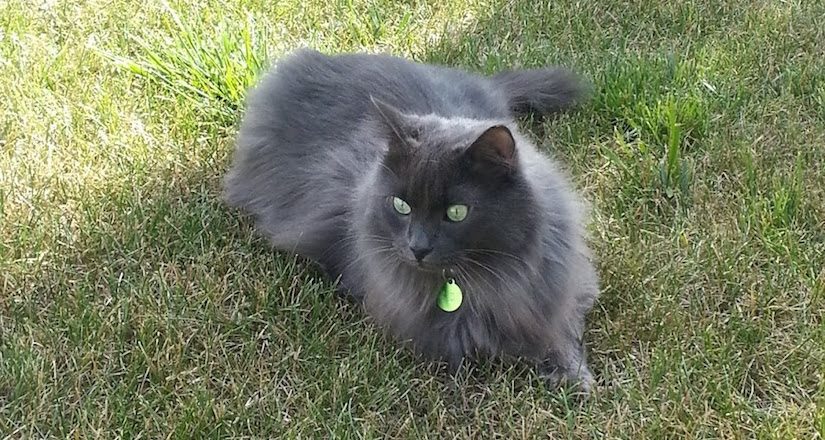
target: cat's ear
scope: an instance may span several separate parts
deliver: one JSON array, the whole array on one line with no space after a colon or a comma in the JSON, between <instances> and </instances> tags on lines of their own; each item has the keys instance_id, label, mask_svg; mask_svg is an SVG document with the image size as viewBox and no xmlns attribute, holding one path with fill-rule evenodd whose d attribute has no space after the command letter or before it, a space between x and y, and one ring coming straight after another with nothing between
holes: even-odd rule
<instances>
[{"instance_id":1,"label":"cat's ear","mask_svg":"<svg viewBox=\"0 0 825 440\"><path fill-rule=\"evenodd\" d=\"M394 133L399 138L404 136L403 124L404 118L402 113L393 106L371 95L370 96L370 100L381 119Z\"/></svg>"},{"instance_id":2,"label":"cat's ear","mask_svg":"<svg viewBox=\"0 0 825 440\"><path fill-rule=\"evenodd\" d=\"M388 128L388 133L390 136L390 145L391 149L397 148L401 150L406 150L409 146L411 142L416 136L415 130L412 130L406 116L399 110L393 106L371 95L370 99L373 105L385 126Z\"/></svg>"},{"instance_id":3,"label":"cat's ear","mask_svg":"<svg viewBox=\"0 0 825 440\"><path fill-rule=\"evenodd\" d=\"M505 125L498 125L489 128L476 139L470 146L465 153L471 162L473 170L482 174L494 176L503 176L512 173L516 167L516 151L515 140L510 130Z\"/></svg>"}]
</instances>

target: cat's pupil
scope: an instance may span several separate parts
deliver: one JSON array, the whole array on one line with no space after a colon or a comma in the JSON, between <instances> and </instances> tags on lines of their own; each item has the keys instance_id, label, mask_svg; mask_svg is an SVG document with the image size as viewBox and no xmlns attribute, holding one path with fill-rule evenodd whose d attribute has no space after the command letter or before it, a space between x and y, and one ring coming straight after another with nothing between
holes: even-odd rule
<instances>
[{"instance_id":1,"label":"cat's pupil","mask_svg":"<svg viewBox=\"0 0 825 440\"><path fill-rule=\"evenodd\" d=\"M411 207L405 201L398 197L393 197L392 201L394 209L400 214L404 215L408 215L411 211Z\"/></svg>"},{"instance_id":2,"label":"cat's pupil","mask_svg":"<svg viewBox=\"0 0 825 440\"><path fill-rule=\"evenodd\" d=\"M448 219L454 222L458 222L462 221L466 218L468 210L467 206L459 204L457 205L452 205L448 207L447 211L447 215Z\"/></svg>"}]
</instances>

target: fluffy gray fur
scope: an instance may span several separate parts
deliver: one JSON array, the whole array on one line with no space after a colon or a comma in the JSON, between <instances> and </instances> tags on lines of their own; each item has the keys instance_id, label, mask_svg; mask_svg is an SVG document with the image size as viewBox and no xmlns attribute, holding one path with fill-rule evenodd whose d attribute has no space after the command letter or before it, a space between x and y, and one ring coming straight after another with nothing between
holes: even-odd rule
<instances>
[{"instance_id":1,"label":"fluffy gray fur","mask_svg":"<svg viewBox=\"0 0 825 440\"><path fill-rule=\"evenodd\" d=\"M564 69L513 70L488 77L383 55L349 54L330 56L304 49L282 59L250 94L232 167L225 179L225 200L254 216L257 227L278 250L297 253L320 264L330 277L339 281L340 290L361 301L372 318L396 338L410 343L419 353L457 367L463 360L487 356L515 356L533 360L552 383L572 382L589 391L592 381L582 340L584 320L598 293L598 279L584 240L581 203L557 165L520 133L514 118L528 112L543 114L565 109L581 96L580 82ZM436 295L448 275L454 277L464 292L464 304L450 314L436 307ZM444 217L446 206L458 203L470 206L466 220L455 224ZM413 208L408 216L393 210L392 197L401 197Z\"/></svg>"}]
</instances>

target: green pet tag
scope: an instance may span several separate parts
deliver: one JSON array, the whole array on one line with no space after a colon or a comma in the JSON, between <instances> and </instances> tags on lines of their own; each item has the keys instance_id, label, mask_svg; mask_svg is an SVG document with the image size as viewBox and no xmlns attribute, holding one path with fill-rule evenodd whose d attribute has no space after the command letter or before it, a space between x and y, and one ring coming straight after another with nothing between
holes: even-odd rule
<instances>
[{"instance_id":1,"label":"green pet tag","mask_svg":"<svg viewBox=\"0 0 825 440\"><path fill-rule=\"evenodd\" d=\"M456 310L461 306L463 297L461 289L455 281L454 279L450 278L444 284L441 289L437 299L437 304L440 309L446 312L452 312Z\"/></svg>"}]
</instances>

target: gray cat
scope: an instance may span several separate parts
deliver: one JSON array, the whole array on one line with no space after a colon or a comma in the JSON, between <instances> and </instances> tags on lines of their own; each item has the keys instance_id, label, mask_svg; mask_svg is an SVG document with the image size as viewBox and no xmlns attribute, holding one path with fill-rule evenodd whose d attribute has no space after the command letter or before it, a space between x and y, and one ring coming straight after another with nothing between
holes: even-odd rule
<instances>
[{"instance_id":1,"label":"gray cat","mask_svg":"<svg viewBox=\"0 0 825 440\"><path fill-rule=\"evenodd\" d=\"M588 392L593 380L586 363L583 339L584 319L598 293L598 280L584 240L582 206L560 169L519 132L514 118L527 113L546 114L571 106L583 92L574 75L562 69L513 70L488 77L383 55L353 54L330 56L304 49L282 59L250 94L232 166L225 180L225 201L254 215L257 227L278 250L297 253L318 263L343 292L362 302L370 316L399 340L408 341L417 352L457 368L463 360L487 356L521 357L534 361L551 384L568 383Z\"/></svg>"}]
</instances>

